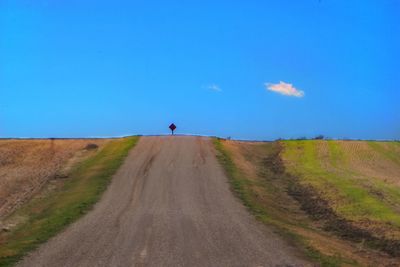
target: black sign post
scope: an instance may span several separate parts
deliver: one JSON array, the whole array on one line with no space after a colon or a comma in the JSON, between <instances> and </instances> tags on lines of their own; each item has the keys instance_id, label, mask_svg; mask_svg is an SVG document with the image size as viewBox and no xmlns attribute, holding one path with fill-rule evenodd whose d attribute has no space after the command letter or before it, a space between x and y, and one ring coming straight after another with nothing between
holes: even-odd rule
<instances>
[{"instance_id":1,"label":"black sign post","mask_svg":"<svg viewBox=\"0 0 400 267\"><path fill-rule=\"evenodd\" d=\"M169 127L172 133L173 136L174 134L174 130L177 128L173 122Z\"/></svg>"}]
</instances>

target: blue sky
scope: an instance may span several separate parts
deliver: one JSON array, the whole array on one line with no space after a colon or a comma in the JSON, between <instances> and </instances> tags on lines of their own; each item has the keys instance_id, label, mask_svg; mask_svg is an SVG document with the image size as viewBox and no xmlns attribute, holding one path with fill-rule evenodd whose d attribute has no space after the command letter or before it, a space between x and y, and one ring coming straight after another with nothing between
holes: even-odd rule
<instances>
[{"instance_id":1,"label":"blue sky","mask_svg":"<svg viewBox=\"0 0 400 267\"><path fill-rule=\"evenodd\" d=\"M157 134L168 133L168 124L175 122L178 133L192 133L244 139L263 139L310 137L320 134L333 138L400 139L400 1L394 0L342 0L208 1L156 1L0 0L0 137L65 137L118 136L128 134Z\"/></svg>"}]
</instances>

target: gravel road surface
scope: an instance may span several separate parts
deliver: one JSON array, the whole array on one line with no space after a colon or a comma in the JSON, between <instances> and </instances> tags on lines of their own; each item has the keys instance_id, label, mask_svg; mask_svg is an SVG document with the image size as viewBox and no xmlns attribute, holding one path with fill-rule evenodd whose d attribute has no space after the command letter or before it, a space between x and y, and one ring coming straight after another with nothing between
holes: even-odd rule
<instances>
[{"instance_id":1,"label":"gravel road surface","mask_svg":"<svg viewBox=\"0 0 400 267\"><path fill-rule=\"evenodd\" d=\"M210 139L202 137L163 136L165 137L142 137L136 147L132 150L105 193L92 211L25 258L18 266L72 266L203 266L308 266L306 262L297 256L296 252L276 234L254 219L230 190L228 181L222 169L219 165Z\"/></svg>"}]
</instances>

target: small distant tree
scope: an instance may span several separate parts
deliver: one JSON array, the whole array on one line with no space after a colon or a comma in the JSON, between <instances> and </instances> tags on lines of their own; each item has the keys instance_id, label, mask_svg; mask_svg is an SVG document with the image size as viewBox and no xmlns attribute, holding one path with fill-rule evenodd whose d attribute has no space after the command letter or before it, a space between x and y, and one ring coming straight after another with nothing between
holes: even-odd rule
<instances>
[{"instance_id":1,"label":"small distant tree","mask_svg":"<svg viewBox=\"0 0 400 267\"><path fill-rule=\"evenodd\" d=\"M324 139L324 136L323 135L319 135L314 138L316 140L320 140Z\"/></svg>"}]
</instances>

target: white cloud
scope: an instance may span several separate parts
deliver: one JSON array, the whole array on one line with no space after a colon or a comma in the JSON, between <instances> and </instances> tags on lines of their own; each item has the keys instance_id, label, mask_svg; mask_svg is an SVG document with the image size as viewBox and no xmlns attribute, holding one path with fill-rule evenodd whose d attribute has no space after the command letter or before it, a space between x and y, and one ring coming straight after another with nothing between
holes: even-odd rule
<instances>
[{"instance_id":1,"label":"white cloud","mask_svg":"<svg viewBox=\"0 0 400 267\"><path fill-rule=\"evenodd\" d=\"M219 86L215 84L212 84L205 87L208 89L216 92L221 92L222 90Z\"/></svg>"},{"instance_id":2,"label":"white cloud","mask_svg":"<svg viewBox=\"0 0 400 267\"><path fill-rule=\"evenodd\" d=\"M290 96L299 97L303 97L305 92L297 89L291 84L280 81L280 83L276 84L269 83L265 83L265 85L266 89L283 95Z\"/></svg>"}]
</instances>

